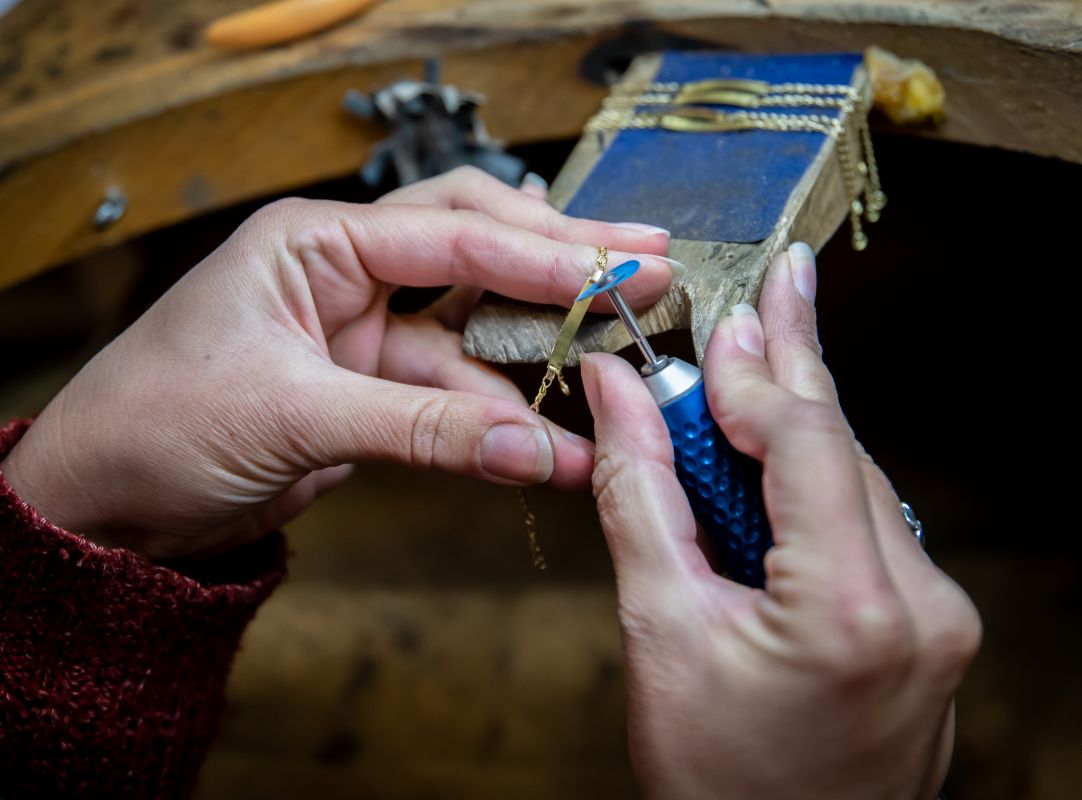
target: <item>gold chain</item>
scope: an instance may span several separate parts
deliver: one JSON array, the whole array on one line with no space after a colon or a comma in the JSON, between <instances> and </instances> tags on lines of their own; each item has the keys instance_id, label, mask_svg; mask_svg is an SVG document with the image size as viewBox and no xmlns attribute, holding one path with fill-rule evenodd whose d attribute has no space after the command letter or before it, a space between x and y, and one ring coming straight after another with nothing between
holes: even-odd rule
<instances>
[{"instance_id":1,"label":"gold chain","mask_svg":"<svg viewBox=\"0 0 1082 800\"><path fill-rule=\"evenodd\" d=\"M570 395L570 389L563 378L562 369L564 355L558 355L556 351L569 325L573 328L569 333L572 340L579 323L576 321L578 302L575 303L563 325L551 358L534 400L530 407L531 411L539 414L541 404L553 382L557 381L563 394ZM519 503L523 513L523 521L527 532L529 549L534 567L543 572L547 567L547 563L539 543L536 516L531 508L525 489L520 486L516 491ZM580 294L590 288L599 280L607 267L608 257L607 247L599 246L594 270L581 289ZM579 307L584 311L589 302L587 299L586 305Z\"/></svg>"},{"instance_id":2,"label":"gold chain","mask_svg":"<svg viewBox=\"0 0 1082 800\"><path fill-rule=\"evenodd\" d=\"M523 513L523 520L527 532L529 549L534 567L540 571L544 571L547 567L547 563L539 543L536 525L536 516L531 508L525 489L520 486L517 490L517 497ZM558 374L554 368L548 367L533 402L530 406L531 412L540 413L540 406L552 384L553 380ZM566 386L561 375L560 380L561 387Z\"/></svg>"},{"instance_id":3,"label":"gold chain","mask_svg":"<svg viewBox=\"0 0 1082 800\"><path fill-rule=\"evenodd\" d=\"M836 142L843 181L851 199L849 210L852 246L857 250L864 250L868 242L861 223L862 218L871 223L878 221L888 199L882 189L868 122L868 110L859 91L851 85L795 83L771 84L762 81L739 79L718 79L685 83L661 82L621 87L606 99L600 112L586 124L586 132L658 128L686 132L716 132L742 130L811 131L827 134ZM739 111L724 112L701 108L705 105L730 105L750 108L785 107L838 108L840 117ZM857 147L851 145L844 120L855 111L859 141ZM662 106L656 110L636 111L641 106ZM860 200L862 182L864 201Z\"/></svg>"}]
</instances>

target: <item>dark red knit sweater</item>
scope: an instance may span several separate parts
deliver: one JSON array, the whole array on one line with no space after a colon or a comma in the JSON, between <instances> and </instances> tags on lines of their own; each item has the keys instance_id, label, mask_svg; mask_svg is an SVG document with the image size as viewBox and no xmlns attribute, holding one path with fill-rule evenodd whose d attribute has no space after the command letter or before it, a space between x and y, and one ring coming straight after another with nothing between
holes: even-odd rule
<instances>
[{"instance_id":1,"label":"dark red knit sweater","mask_svg":"<svg viewBox=\"0 0 1082 800\"><path fill-rule=\"evenodd\" d=\"M129 551L104 549L52 525L16 496L0 472L0 798L172 798L188 796L221 716L225 680L244 627L284 574L285 541L278 533L214 561L176 569L152 565ZM0 429L0 460L7 454L29 425L18 421Z\"/></svg>"}]
</instances>

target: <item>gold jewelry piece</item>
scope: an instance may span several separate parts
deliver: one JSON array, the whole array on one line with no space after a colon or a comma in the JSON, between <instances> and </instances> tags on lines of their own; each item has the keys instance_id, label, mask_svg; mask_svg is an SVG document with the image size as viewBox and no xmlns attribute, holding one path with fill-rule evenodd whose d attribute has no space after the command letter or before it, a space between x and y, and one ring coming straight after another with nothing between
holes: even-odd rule
<instances>
[{"instance_id":1,"label":"gold jewelry piece","mask_svg":"<svg viewBox=\"0 0 1082 800\"><path fill-rule=\"evenodd\" d=\"M733 105L745 107L808 107L839 108L847 105L853 107L860 105L860 95L854 87L845 85L791 84L771 84L755 81L705 80L685 84L671 83L658 83L650 84L638 92L624 88L605 99L604 104L614 107L649 104L700 105Z\"/></svg>"},{"instance_id":2,"label":"gold jewelry piece","mask_svg":"<svg viewBox=\"0 0 1082 800\"><path fill-rule=\"evenodd\" d=\"M861 222L864 206L860 199L859 167L851 151L846 133L845 116L778 114L754 111L725 112L707 108L679 106L650 111L603 109L586 123L585 131L594 132L634 129L660 129L691 133L760 130L785 132L802 131L822 133L837 142L836 150L847 196L851 198L848 211L851 230L851 246L858 251L866 249L868 241Z\"/></svg>"},{"instance_id":3,"label":"gold jewelry piece","mask_svg":"<svg viewBox=\"0 0 1082 800\"><path fill-rule=\"evenodd\" d=\"M563 394L569 396L570 390L562 375L562 370L574 339L591 302L593 297L576 301L569 311L562 325L547 363L546 371L534 400L530 406L531 412L540 413L540 406L553 382L557 381ZM527 533L530 551L534 567L543 571L548 567L538 541L536 525L536 516L532 511L524 488L519 487L517 491L518 500L523 511L523 518ZM607 266L608 256L607 246L599 246L595 268L580 290L579 295L583 294L600 280Z\"/></svg>"},{"instance_id":4,"label":"gold jewelry piece","mask_svg":"<svg viewBox=\"0 0 1082 800\"><path fill-rule=\"evenodd\" d=\"M777 83L745 79L712 79L686 83L662 82L622 87L604 101L602 111L587 125L587 130L610 130L614 128L647 128L654 127L686 132L714 132L755 129L784 131L807 130L822 132L813 123L803 124L791 122L791 114L771 114L782 119L772 122L756 116L736 112L723 118L700 114L693 109L699 105L730 105L744 108L793 107L838 108L841 122L854 111L863 158L851 152L845 155L840 151L851 148L844 123L838 132L830 135L838 143L839 157L845 171L857 170L855 174L843 175L848 187L860 187L859 174L865 178L862 203L856 190L851 191L850 217L853 247L861 251L868 243L860 222L861 215L869 222L877 222L888 200L882 190L868 122L868 110L862 97L855 87L845 84ZM669 110L655 119L648 112L634 113L639 106L666 106ZM836 119L822 115L812 115L822 121ZM673 113L682 108L684 113Z\"/></svg>"}]
</instances>

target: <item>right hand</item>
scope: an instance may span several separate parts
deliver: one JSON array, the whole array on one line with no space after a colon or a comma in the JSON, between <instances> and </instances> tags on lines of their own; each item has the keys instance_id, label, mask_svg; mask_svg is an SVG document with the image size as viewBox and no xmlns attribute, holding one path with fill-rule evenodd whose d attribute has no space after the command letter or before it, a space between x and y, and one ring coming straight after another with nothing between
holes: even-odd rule
<instances>
[{"instance_id":1,"label":"right hand","mask_svg":"<svg viewBox=\"0 0 1082 800\"><path fill-rule=\"evenodd\" d=\"M776 544L766 556L766 589L749 589L714 574L697 542L697 527L673 468L673 452L663 419L635 370L618 357L598 355L584 358L583 380L596 422L595 495L616 570L629 683L629 731L633 762L647 797L669 800L732 798L740 800L909 800L934 797L944 778L953 742L953 693L979 645L981 622L967 595L929 560L905 523L891 484L857 443L841 411L831 377L820 357L814 315L814 259L807 246L796 245L774 262L761 295L762 322L749 306L720 323L706 351L705 372L711 410L732 446L764 463L763 490Z\"/></svg>"}]
</instances>

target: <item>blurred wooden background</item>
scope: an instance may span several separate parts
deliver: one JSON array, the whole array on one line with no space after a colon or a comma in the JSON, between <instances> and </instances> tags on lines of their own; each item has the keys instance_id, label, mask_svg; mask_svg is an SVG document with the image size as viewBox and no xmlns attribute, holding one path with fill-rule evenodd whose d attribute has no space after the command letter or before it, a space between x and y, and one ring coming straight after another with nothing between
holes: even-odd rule
<instances>
[{"instance_id":1,"label":"blurred wooden background","mask_svg":"<svg viewBox=\"0 0 1082 800\"><path fill-rule=\"evenodd\" d=\"M970 0L681 0L594 0L579 4L558 0L383 0L368 13L295 44L237 55L214 50L203 41L202 28L220 16L255 4L255 0L189 0L185 2L24 0L0 19L0 231L8 258L0 261L0 286L131 237L229 205L352 173L364 162L383 131L344 114L339 104L346 88L371 91L403 77L421 77L423 59L440 57L445 82L488 95L485 121L495 137L516 144L575 137L603 97L606 72L623 69L630 54L679 46L762 52L861 52L871 43L931 64L945 84L951 112L943 125L914 134L1082 161L1082 6L1072 0L1044 0L1038 3L985 3L976 8ZM115 224L96 230L89 222L111 188L128 198L127 212Z\"/></svg>"},{"instance_id":2,"label":"blurred wooden background","mask_svg":"<svg viewBox=\"0 0 1082 800\"><path fill-rule=\"evenodd\" d=\"M1081 182L1082 12L1073 0L975 5L966 0L869 2L603 0L575 5L559 0L388 0L370 14L305 42L240 58L214 53L200 42L201 25L249 0L187 2L23 0L0 24L0 286L63 265L0 292L0 419L34 413L88 358L225 237L260 202L284 191L359 201L371 198L350 178L383 132L348 118L337 106L346 87L369 90L420 72L421 59L440 54L446 81L490 95L484 116L493 134L514 143L550 142L519 149L537 172L553 178L577 133L605 90L581 74L583 60L614 37L656 48L675 37L751 51L859 50L873 42L932 63L947 87L951 116L944 128L876 141L889 205L864 255L851 252L844 231L822 252L819 303L824 349L854 428L925 522L932 554L974 597L985 619L986 644L959 694L958 752L946 792L949 800L1069 800L1082 784L1082 650L1077 632L1082 600L1073 466L1062 467L1077 405L1067 387L1074 376L1077 201L1061 199ZM611 570L589 496L534 491L550 571L533 572L513 492L441 475L363 464L350 481L289 526L293 575L263 608L248 632L230 682L228 716L202 774L199 800L246 797L505 798L622 798L636 796L624 743L624 690ZM95 231L89 219L111 185L128 194L129 210L115 226ZM578 385L572 399L551 395L545 411L584 434L591 432ZM538 371L519 367L510 372L523 388L534 388ZM611 53L594 70L616 67L623 56ZM674 333L665 348L689 346Z\"/></svg>"},{"instance_id":3,"label":"blurred wooden background","mask_svg":"<svg viewBox=\"0 0 1082 800\"><path fill-rule=\"evenodd\" d=\"M821 253L819 304L825 352L855 430L925 521L932 554L974 597L985 619L986 643L959 695L958 749L946 796L953 800L1069 800L1082 784L1082 653L1077 632L1082 599L1073 471L1059 467L1076 406L1067 389L1074 363L1075 206L1053 199L1082 180L1082 167L1048 159L938 142L881 136L878 145L890 204L863 255L850 251L845 230ZM622 798L636 796L625 752L623 683L611 570L589 496L534 491L550 571L533 572L513 492L442 475L364 464L350 481L289 526L293 575L263 608L249 630L229 685L229 713L202 775L199 800L245 797L506 798ZM6 367L0 386L0 418L34 412L97 349L232 230L255 204L227 210L134 240L0 293L0 347ZM546 411L581 432L590 433L580 390L573 397L551 396ZM570 148L566 141L520 150L535 169L551 178ZM347 180L310 186L300 194L364 200L359 183ZM526 388L537 382L536 369L516 368L511 374Z\"/></svg>"}]
</instances>

